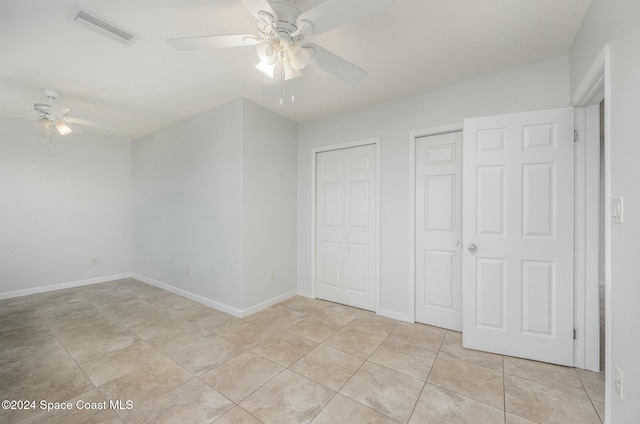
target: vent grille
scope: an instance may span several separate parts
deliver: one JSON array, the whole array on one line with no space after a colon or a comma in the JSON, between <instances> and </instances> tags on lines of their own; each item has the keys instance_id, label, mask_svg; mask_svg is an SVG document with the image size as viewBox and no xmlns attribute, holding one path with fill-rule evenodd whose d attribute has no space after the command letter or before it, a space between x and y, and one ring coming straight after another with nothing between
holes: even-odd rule
<instances>
[{"instance_id":1,"label":"vent grille","mask_svg":"<svg viewBox=\"0 0 640 424\"><path fill-rule=\"evenodd\" d=\"M138 38L137 36L124 29L113 24L82 9L77 9L71 18L77 23L128 46L132 45Z\"/></svg>"}]
</instances>

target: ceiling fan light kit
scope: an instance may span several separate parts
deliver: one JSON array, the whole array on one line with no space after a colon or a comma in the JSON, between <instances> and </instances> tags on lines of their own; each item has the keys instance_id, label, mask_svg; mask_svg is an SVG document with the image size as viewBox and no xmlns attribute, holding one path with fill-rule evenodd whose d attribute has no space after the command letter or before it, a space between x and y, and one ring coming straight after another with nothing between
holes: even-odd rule
<instances>
[{"instance_id":1,"label":"ceiling fan light kit","mask_svg":"<svg viewBox=\"0 0 640 424\"><path fill-rule=\"evenodd\" d=\"M355 85L367 76L367 72L344 59L314 44L302 44L305 37L322 33L388 8L393 4L393 0L328 0L304 13L296 7L293 0L240 0L246 9L258 19L258 28L259 36L248 34L224 35L172 38L166 41L178 50L192 50L196 49L238 47L257 44L256 52L260 61L255 67L268 77L275 78L276 70L280 70L281 89L280 104L283 104L283 82L303 76L301 70L311 63L348 84ZM291 95L292 103L295 99L295 94Z\"/></svg>"},{"instance_id":2,"label":"ceiling fan light kit","mask_svg":"<svg viewBox=\"0 0 640 424\"><path fill-rule=\"evenodd\" d=\"M26 119L32 120L33 124L42 134L42 141L48 136L50 144L52 144L53 139L54 127L60 136L70 135L74 130L71 124L78 125L102 128L108 130L112 129L109 125L68 116L70 109L56 102L60 94L57 90L49 89L43 89L42 92L49 102L45 103L34 103L32 110L14 106L13 107L20 110Z\"/></svg>"}]
</instances>

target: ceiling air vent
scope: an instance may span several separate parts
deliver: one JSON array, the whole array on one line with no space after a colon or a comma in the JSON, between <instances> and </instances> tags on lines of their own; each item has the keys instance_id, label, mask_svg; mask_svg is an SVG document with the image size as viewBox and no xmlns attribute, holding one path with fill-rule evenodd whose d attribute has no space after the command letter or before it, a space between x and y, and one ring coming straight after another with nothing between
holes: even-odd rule
<instances>
[{"instance_id":1,"label":"ceiling air vent","mask_svg":"<svg viewBox=\"0 0 640 424\"><path fill-rule=\"evenodd\" d=\"M128 46L134 43L138 38L137 36L120 27L86 11L81 9L76 9L72 15L72 19L77 23Z\"/></svg>"}]
</instances>

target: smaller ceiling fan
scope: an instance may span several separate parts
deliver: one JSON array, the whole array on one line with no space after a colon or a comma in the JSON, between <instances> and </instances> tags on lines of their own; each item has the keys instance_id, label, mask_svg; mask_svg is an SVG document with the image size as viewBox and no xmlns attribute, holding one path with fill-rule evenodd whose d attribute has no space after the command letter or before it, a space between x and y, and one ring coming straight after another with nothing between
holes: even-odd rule
<instances>
[{"instance_id":1,"label":"smaller ceiling fan","mask_svg":"<svg viewBox=\"0 0 640 424\"><path fill-rule=\"evenodd\" d=\"M260 60L256 68L269 77L274 78L276 69L279 69L281 81L293 79L302 75L301 70L311 63L346 83L355 85L367 75L366 71L314 43L303 43L305 37L316 35L391 7L393 0L328 0L309 10L303 12L294 5L295 0L240 0L246 9L258 19L258 36L250 34L239 34L173 38L167 39L168 43L179 50L211 49L257 45L257 54ZM280 104L284 103L281 96Z\"/></svg>"},{"instance_id":2,"label":"smaller ceiling fan","mask_svg":"<svg viewBox=\"0 0 640 424\"><path fill-rule=\"evenodd\" d=\"M11 115L27 119L33 120L34 126L42 132L42 141L48 134L50 143L52 142L54 128L62 136L72 133L75 125L94 127L110 130L111 126L101 123L68 116L70 109L56 102L56 100L60 95L59 91L52 89L42 89L44 96L48 99L48 103L35 103L32 110L22 108L8 105L13 108L20 109L27 113L19 115Z\"/></svg>"}]
</instances>

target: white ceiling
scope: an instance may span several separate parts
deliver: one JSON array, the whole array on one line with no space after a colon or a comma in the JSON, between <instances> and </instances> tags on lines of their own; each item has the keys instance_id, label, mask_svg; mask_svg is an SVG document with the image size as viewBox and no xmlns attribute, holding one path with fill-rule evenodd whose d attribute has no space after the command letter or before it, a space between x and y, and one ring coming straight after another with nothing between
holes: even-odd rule
<instances>
[{"instance_id":1,"label":"white ceiling","mask_svg":"<svg viewBox=\"0 0 640 424\"><path fill-rule=\"evenodd\" d=\"M235 0L0 0L0 103L30 108L34 102L42 100L40 88L54 88L61 91L60 103L71 109L70 116L106 122L115 128L107 134L126 139L133 139L238 97L245 97L294 121L302 121L434 88L472 77L508 69L567 54L592 0L396 0L389 10L308 39L332 51L368 71L368 77L356 86L348 86L311 65L303 70L304 76L295 81L296 101L279 106L279 83L262 76L253 66L258 61L254 46L212 51L176 51L166 43L165 38L234 33L257 33L255 19ZM75 6L79 6L140 36L136 43L127 47L74 23L70 18ZM296 5L303 11L320 4L324 0L297 0ZM0 113L10 113L11 109L0 106Z\"/></svg>"}]
</instances>

